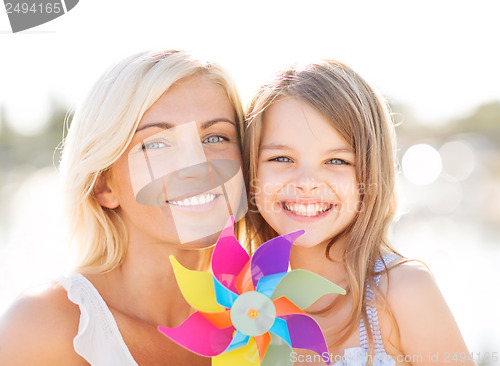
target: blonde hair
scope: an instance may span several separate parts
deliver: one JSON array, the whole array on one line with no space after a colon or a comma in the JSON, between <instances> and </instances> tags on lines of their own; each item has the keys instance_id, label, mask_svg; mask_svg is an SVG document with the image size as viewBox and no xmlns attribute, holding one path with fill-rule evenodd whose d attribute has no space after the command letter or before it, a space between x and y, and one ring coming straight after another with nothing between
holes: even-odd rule
<instances>
[{"instance_id":1,"label":"blonde hair","mask_svg":"<svg viewBox=\"0 0 500 366\"><path fill-rule=\"evenodd\" d=\"M123 261L127 248L127 232L118 211L102 207L97 201L93 192L98 177L106 172L110 167L126 150L143 115L167 89L179 80L197 74L201 75L223 87L235 111L235 117L239 126L238 135L241 143L243 120L243 112L237 88L227 73L216 64L198 60L185 51L151 51L137 54L125 59L107 71L97 82L82 105L77 109L64 142L60 169L65 214L68 221L71 240L75 243L78 250L78 270L82 272L103 273L113 270Z\"/></svg>"},{"instance_id":2,"label":"blonde hair","mask_svg":"<svg viewBox=\"0 0 500 366\"><path fill-rule=\"evenodd\" d=\"M356 330L361 318L368 325L364 298L366 282L376 291L374 284L375 264L384 252L396 253L390 246L388 239L388 231L395 212L396 200L394 189L395 183L395 134L387 103L357 73L339 62L331 60L325 60L299 68L295 67L281 73L270 83L261 88L249 105L244 138L244 167L249 195L249 212L247 216L247 235L253 246L261 244L278 234L263 220L256 207L252 182L256 179L259 149L262 131L263 115L270 106L283 98L292 97L308 103L321 113L355 151L355 168L360 191L361 208L353 221L345 231L332 239L328 245L325 254L330 259L330 250L339 236L345 236L347 244L343 256L343 262L349 281L349 290L353 300L353 308L349 317L339 331L342 335L336 344L340 343ZM373 352L373 336L370 332L370 327L366 327L371 351Z\"/></svg>"}]
</instances>

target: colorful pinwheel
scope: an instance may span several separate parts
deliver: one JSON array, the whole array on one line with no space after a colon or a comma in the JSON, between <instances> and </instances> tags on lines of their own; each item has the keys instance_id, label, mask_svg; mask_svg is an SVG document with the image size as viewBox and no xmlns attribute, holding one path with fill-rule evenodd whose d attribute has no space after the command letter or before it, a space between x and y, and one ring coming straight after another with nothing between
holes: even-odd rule
<instances>
[{"instance_id":1,"label":"colorful pinwheel","mask_svg":"<svg viewBox=\"0 0 500 366\"><path fill-rule=\"evenodd\" d=\"M213 273L194 271L184 268L172 255L170 258L178 284L185 299L197 311L176 328L157 327L161 332L181 346L203 356L212 357L212 366L292 365L291 356L292 348L300 348L312 350L322 355L327 351L326 343L319 325L303 311L323 295L330 293L345 294L345 290L320 276L305 270L288 270L291 246L298 237L303 234L303 230L274 238L259 247L251 258L241 246L234 236L234 218L231 217L219 238L213 252L211 264Z\"/></svg>"}]
</instances>

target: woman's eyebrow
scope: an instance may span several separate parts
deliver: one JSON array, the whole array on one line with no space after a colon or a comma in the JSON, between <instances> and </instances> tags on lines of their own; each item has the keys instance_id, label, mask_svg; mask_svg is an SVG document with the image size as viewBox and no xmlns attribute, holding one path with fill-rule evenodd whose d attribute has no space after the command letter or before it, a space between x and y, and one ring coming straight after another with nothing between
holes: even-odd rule
<instances>
[{"instance_id":1,"label":"woman's eyebrow","mask_svg":"<svg viewBox=\"0 0 500 366\"><path fill-rule=\"evenodd\" d=\"M201 126L202 129L206 129L218 123L222 123L221 122L232 124L235 128L236 127L236 123L233 121L229 119L225 118L216 118L202 123Z\"/></svg>"},{"instance_id":2,"label":"woman's eyebrow","mask_svg":"<svg viewBox=\"0 0 500 366\"><path fill-rule=\"evenodd\" d=\"M144 125L136 129L135 133L148 128L152 128L154 127L164 129L169 129L175 127L175 125L165 122L153 122Z\"/></svg>"},{"instance_id":3,"label":"woman's eyebrow","mask_svg":"<svg viewBox=\"0 0 500 366\"><path fill-rule=\"evenodd\" d=\"M171 123L165 122L152 122L144 125L138 128L135 132L136 133L142 130L149 128L157 128L164 129L164 130L173 128L178 126ZM201 126L202 129L206 129L216 124L221 122L228 123L236 127L236 123L233 121L229 119L225 118L216 118L202 123Z\"/></svg>"}]
</instances>

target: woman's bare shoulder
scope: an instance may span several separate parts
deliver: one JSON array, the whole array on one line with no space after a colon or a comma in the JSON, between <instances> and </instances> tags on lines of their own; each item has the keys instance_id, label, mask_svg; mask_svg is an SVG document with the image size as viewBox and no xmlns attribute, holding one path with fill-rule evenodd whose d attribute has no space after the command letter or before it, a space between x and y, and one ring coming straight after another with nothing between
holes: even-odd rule
<instances>
[{"instance_id":1,"label":"woman's bare shoulder","mask_svg":"<svg viewBox=\"0 0 500 366\"><path fill-rule=\"evenodd\" d=\"M6 311L0 316L0 364L17 365L88 365L81 357L76 354L73 348L73 339L78 331L80 312L79 308L68 299L66 290L59 283L52 283L32 288L20 295Z\"/></svg>"}]
</instances>

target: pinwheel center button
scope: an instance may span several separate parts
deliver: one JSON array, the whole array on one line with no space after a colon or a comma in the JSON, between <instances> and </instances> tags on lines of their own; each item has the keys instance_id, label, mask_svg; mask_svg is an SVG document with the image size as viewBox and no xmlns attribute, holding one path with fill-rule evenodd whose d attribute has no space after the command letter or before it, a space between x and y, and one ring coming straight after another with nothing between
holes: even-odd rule
<instances>
[{"instance_id":1,"label":"pinwheel center button","mask_svg":"<svg viewBox=\"0 0 500 366\"><path fill-rule=\"evenodd\" d=\"M256 336L267 332L272 326L276 317L276 310L274 305L270 298L263 294L255 291L251 291L242 294L235 300L231 309L231 319L234 327L242 333L249 336Z\"/></svg>"}]
</instances>

